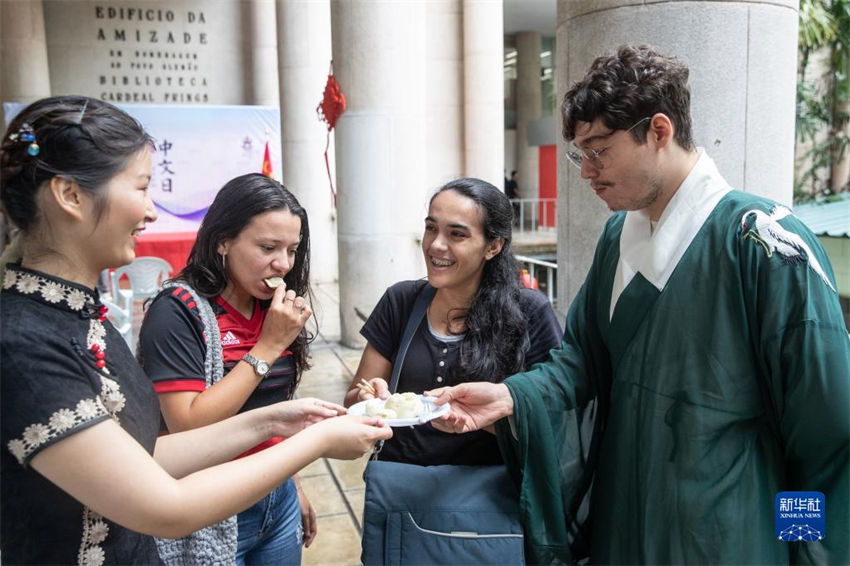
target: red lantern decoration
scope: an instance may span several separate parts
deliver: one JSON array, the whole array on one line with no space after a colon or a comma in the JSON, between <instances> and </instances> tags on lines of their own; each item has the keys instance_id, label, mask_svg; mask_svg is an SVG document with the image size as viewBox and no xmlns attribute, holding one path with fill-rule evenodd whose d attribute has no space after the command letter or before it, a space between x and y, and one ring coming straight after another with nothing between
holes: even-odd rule
<instances>
[{"instance_id":1,"label":"red lantern decoration","mask_svg":"<svg viewBox=\"0 0 850 566\"><path fill-rule=\"evenodd\" d=\"M345 97L333 75L332 61L331 60L328 78L324 89L323 98L317 107L317 113L320 121L326 122L328 127L327 132L326 148L324 154L328 174L333 206L336 207L336 195L331 177L328 158L329 140L330 132L334 127L339 117L345 112L346 106L346 102Z\"/></svg>"}]
</instances>

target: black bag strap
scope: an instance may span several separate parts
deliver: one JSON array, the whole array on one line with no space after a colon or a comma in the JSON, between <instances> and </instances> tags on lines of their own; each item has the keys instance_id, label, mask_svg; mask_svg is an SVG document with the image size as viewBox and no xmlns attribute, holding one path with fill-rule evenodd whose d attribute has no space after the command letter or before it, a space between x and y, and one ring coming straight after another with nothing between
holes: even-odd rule
<instances>
[{"instance_id":1,"label":"black bag strap","mask_svg":"<svg viewBox=\"0 0 850 566\"><path fill-rule=\"evenodd\" d=\"M406 324L398 352L394 362L389 387L389 391L391 394L396 392L401 371L407 351L414 335L428 308L437 290L426 282L425 286L419 291L416 301Z\"/></svg>"},{"instance_id":2,"label":"black bag strap","mask_svg":"<svg viewBox=\"0 0 850 566\"><path fill-rule=\"evenodd\" d=\"M426 282L423 288L419 291L416 301L406 324L402 337L398 352L395 359L389 385L389 392L392 394L396 392L401 371L407 351L414 335L427 310L430 303L436 293L436 289ZM372 459L378 460L378 455L384 444L384 440L379 440L376 444L373 453Z\"/></svg>"}]
</instances>

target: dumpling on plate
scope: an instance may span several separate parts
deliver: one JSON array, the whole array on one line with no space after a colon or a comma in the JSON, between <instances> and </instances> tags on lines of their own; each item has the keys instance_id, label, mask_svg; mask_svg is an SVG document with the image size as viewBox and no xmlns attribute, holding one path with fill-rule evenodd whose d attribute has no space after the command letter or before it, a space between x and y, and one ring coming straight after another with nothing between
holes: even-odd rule
<instances>
[{"instance_id":1,"label":"dumpling on plate","mask_svg":"<svg viewBox=\"0 0 850 566\"><path fill-rule=\"evenodd\" d=\"M379 398L374 398L367 401L365 407L365 414L368 416L377 416L379 412L384 409L384 400Z\"/></svg>"},{"instance_id":2,"label":"dumpling on plate","mask_svg":"<svg viewBox=\"0 0 850 566\"><path fill-rule=\"evenodd\" d=\"M417 418L423 412L423 406L418 394L410 392L404 393L396 393L390 396L386 401L384 408L395 411L399 419Z\"/></svg>"},{"instance_id":3,"label":"dumpling on plate","mask_svg":"<svg viewBox=\"0 0 850 566\"><path fill-rule=\"evenodd\" d=\"M383 408L377 412L375 416L384 419L394 419L399 418L394 410L390 409Z\"/></svg>"}]
</instances>

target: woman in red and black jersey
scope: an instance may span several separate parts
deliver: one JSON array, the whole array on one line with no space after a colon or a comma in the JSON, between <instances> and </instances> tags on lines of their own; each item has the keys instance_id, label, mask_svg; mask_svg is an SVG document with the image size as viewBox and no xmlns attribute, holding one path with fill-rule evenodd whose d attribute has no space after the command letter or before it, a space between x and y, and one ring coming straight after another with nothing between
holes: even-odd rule
<instances>
[{"instance_id":1,"label":"woman in red and black jersey","mask_svg":"<svg viewBox=\"0 0 850 566\"><path fill-rule=\"evenodd\" d=\"M219 421L238 413L292 398L302 371L307 368L307 345L312 338L303 326L311 315L309 281L309 227L306 212L291 193L278 182L261 174L249 174L232 179L219 191L201 225L186 266L151 303L140 334L140 356L158 394L165 426L169 432L183 431ZM201 541L160 541L161 555L192 555L188 548L174 550L174 544L215 544L222 561L240 563L300 564L302 543L308 547L316 533L316 516L295 478L290 480L252 507L238 515L238 548L234 548L233 526L221 525L192 536ZM284 439L275 438L251 450L256 452Z\"/></svg>"}]
</instances>

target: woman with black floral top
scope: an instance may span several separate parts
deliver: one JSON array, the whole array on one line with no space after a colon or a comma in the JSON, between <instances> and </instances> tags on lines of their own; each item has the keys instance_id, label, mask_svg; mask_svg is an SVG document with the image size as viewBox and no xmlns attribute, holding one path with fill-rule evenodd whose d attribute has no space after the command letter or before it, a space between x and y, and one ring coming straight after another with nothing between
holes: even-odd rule
<instances>
[{"instance_id":1,"label":"woman with black floral top","mask_svg":"<svg viewBox=\"0 0 850 566\"><path fill-rule=\"evenodd\" d=\"M245 413L212 425L158 438L159 408L155 392L118 333L109 323L95 287L100 271L133 261L135 238L157 215L147 191L151 170L150 138L133 118L107 103L85 97L71 96L40 100L27 107L11 123L0 145L0 188L4 210L20 232L22 261L7 265L0 300L3 315L0 319L0 419L2 438L0 466L0 553L5 564L147 564L160 562L152 536L179 537L230 516L251 505L317 457L355 458L392 432L374 419L355 417L331 418L345 411L339 406L313 399L292 400ZM235 455L273 436L289 436L287 441L252 456L230 462Z\"/></svg>"}]
</instances>

